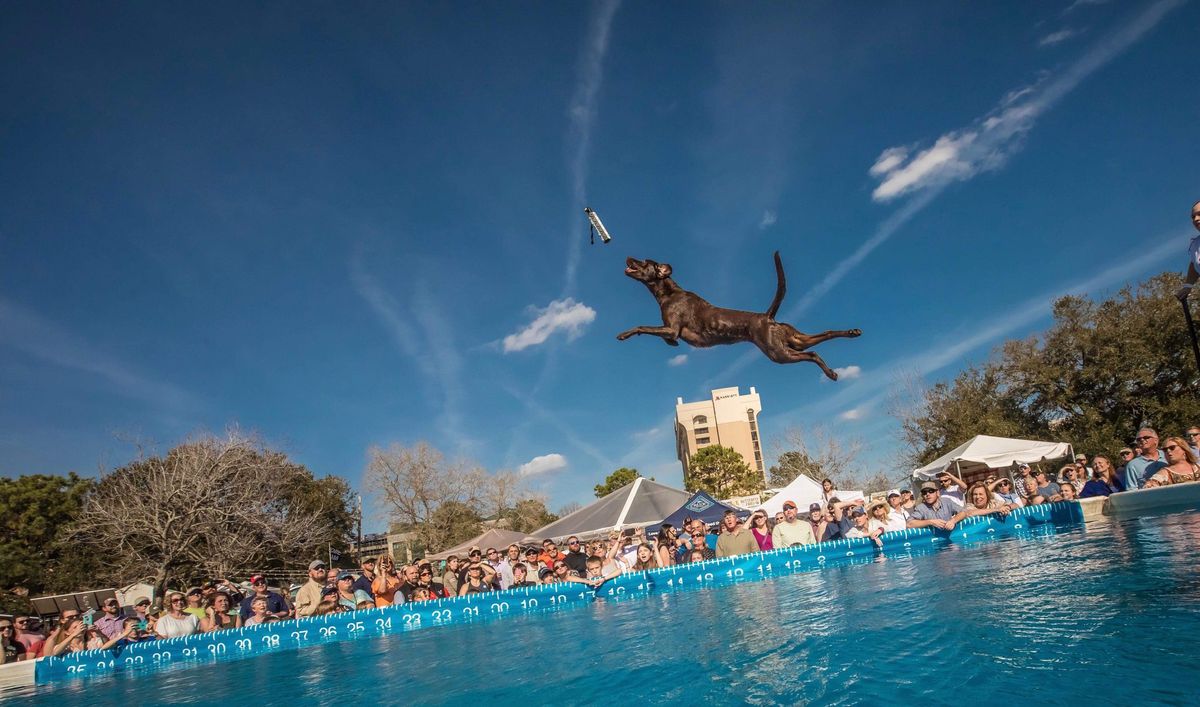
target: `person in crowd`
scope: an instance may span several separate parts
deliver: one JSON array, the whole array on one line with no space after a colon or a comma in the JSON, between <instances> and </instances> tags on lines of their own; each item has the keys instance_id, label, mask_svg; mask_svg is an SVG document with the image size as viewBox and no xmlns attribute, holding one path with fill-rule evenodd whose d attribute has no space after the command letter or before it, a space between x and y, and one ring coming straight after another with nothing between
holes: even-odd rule
<instances>
[{"instance_id":1,"label":"person in crowd","mask_svg":"<svg viewBox=\"0 0 1200 707\"><path fill-rule=\"evenodd\" d=\"M772 542L775 549L791 547L795 545L812 544L817 542L812 527L808 520L798 520L798 508L794 501L789 500L784 502L783 509L784 517L783 521L777 524L772 533Z\"/></svg>"},{"instance_id":2,"label":"person in crowd","mask_svg":"<svg viewBox=\"0 0 1200 707\"><path fill-rule=\"evenodd\" d=\"M14 638L24 649L22 659L35 659L41 655L46 637L35 630L31 624L31 617L24 615L16 615L13 619L15 634Z\"/></svg>"},{"instance_id":3,"label":"person in crowd","mask_svg":"<svg viewBox=\"0 0 1200 707\"><path fill-rule=\"evenodd\" d=\"M336 585L338 593L338 601L339 605L348 610L356 610L363 595L358 595L353 588L355 577L351 572L343 570L338 574Z\"/></svg>"},{"instance_id":4,"label":"person in crowd","mask_svg":"<svg viewBox=\"0 0 1200 707\"><path fill-rule=\"evenodd\" d=\"M852 524L851 528L845 532L845 537L849 539L860 538L870 538L877 546L882 547L882 542L879 537L883 533L883 529L873 530L870 528L867 513L862 507L854 506L847 513Z\"/></svg>"},{"instance_id":5,"label":"person in crowd","mask_svg":"<svg viewBox=\"0 0 1200 707\"><path fill-rule=\"evenodd\" d=\"M910 517L907 523L908 528L932 527L950 531L957 522L955 518L959 508L951 503L944 502L940 496L940 485L931 481L924 481L920 488L922 502L914 507L910 513Z\"/></svg>"},{"instance_id":6,"label":"person in crowd","mask_svg":"<svg viewBox=\"0 0 1200 707\"><path fill-rule=\"evenodd\" d=\"M423 563L418 566L418 578L414 592L420 589L424 589L430 594L432 598L440 598L450 596L445 593L445 587L434 580L434 575L432 565L428 563Z\"/></svg>"},{"instance_id":7,"label":"person in crowd","mask_svg":"<svg viewBox=\"0 0 1200 707\"><path fill-rule=\"evenodd\" d=\"M847 532L855 526L848 512L856 508L864 509L865 500L861 498L850 501L842 501L835 496L826 507L823 519L823 534L817 535L818 541L827 541L845 538Z\"/></svg>"},{"instance_id":8,"label":"person in crowd","mask_svg":"<svg viewBox=\"0 0 1200 707\"><path fill-rule=\"evenodd\" d=\"M208 632L236 628L236 619L228 614L233 604L228 594L223 591L218 591L206 598L206 616L200 620L201 631Z\"/></svg>"},{"instance_id":9,"label":"person in crowd","mask_svg":"<svg viewBox=\"0 0 1200 707\"><path fill-rule=\"evenodd\" d=\"M501 590L505 589L512 583L512 577L511 568L507 563L506 559L502 557L498 548L488 547L484 554L484 560L495 572L493 583L494 589Z\"/></svg>"},{"instance_id":10,"label":"person in crowd","mask_svg":"<svg viewBox=\"0 0 1200 707\"><path fill-rule=\"evenodd\" d=\"M395 603L402 603L410 600L413 592L417 586L420 579L420 573L418 564L403 565L398 572L398 577L401 581L396 594L403 597L403 601L397 600L393 597ZM476 551L472 555L476 558L472 564L487 564L482 561L480 552ZM490 570L489 581L493 582L494 572L490 565L486 567ZM459 579L459 587L465 578L466 573L465 568Z\"/></svg>"},{"instance_id":11,"label":"person in crowd","mask_svg":"<svg viewBox=\"0 0 1200 707\"><path fill-rule=\"evenodd\" d=\"M1107 457L1097 455L1093 460L1094 473L1092 479L1086 482L1079 495L1080 498L1089 498L1099 496L1108 496L1121 490L1117 483L1118 478L1116 472Z\"/></svg>"},{"instance_id":12,"label":"person in crowd","mask_svg":"<svg viewBox=\"0 0 1200 707\"><path fill-rule=\"evenodd\" d=\"M714 559L716 556L715 549L711 548L707 541L707 529L705 525L702 521L696 521L693 525L693 531L690 537L690 548L688 551L688 557L695 553L700 553L703 559ZM694 560L688 559L689 562Z\"/></svg>"},{"instance_id":13,"label":"person in crowd","mask_svg":"<svg viewBox=\"0 0 1200 707\"><path fill-rule=\"evenodd\" d=\"M1049 499L1054 497L1060 495L1060 485L1049 479L1049 475L1043 469L1039 469L1035 475L1035 493Z\"/></svg>"},{"instance_id":14,"label":"person in crowd","mask_svg":"<svg viewBox=\"0 0 1200 707\"><path fill-rule=\"evenodd\" d=\"M687 562L692 563L705 561L713 558L704 556L706 548L704 550L700 549L694 549L689 552L687 558Z\"/></svg>"},{"instance_id":15,"label":"person in crowd","mask_svg":"<svg viewBox=\"0 0 1200 707\"><path fill-rule=\"evenodd\" d=\"M492 579L495 572L491 567L481 562L476 562L468 565L466 578L459 588L459 596L465 596L469 594L489 592L493 590Z\"/></svg>"},{"instance_id":16,"label":"person in crowd","mask_svg":"<svg viewBox=\"0 0 1200 707\"><path fill-rule=\"evenodd\" d=\"M1126 477L1126 467L1128 463L1135 455L1134 451L1129 446L1121 449L1118 453L1119 464L1115 471L1117 478L1120 482L1121 490L1125 490L1124 485Z\"/></svg>"},{"instance_id":17,"label":"person in crowd","mask_svg":"<svg viewBox=\"0 0 1200 707\"><path fill-rule=\"evenodd\" d=\"M327 586L332 585L336 585L337 580L337 576L341 573L337 568L329 568L327 571L326 578L325 582Z\"/></svg>"},{"instance_id":18,"label":"person in crowd","mask_svg":"<svg viewBox=\"0 0 1200 707\"><path fill-rule=\"evenodd\" d=\"M552 567L558 560L565 560L565 554L559 551L554 540L549 537L542 542L543 551L538 559L547 567Z\"/></svg>"},{"instance_id":19,"label":"person in crowd","mask_svg":"<svg viewBox=\"0 0 1200 707\"><path fill-rule=\"evenodd\" d=\"M631 571L643 571L660 568L657 554L649 543L642 543L638 545L635 555L636 559L631 567ZM585 573L577 575L586 578L587 568L585 563Z\"/></svg>"},{"instance_id":20,"label":"person in crowd","mask_svg":"<svg viewBox=\"0 0 1200 707\"><path fill-rule=\"evenodd\" d=\"M663 524L655 541L655 551L658 556L660 566L666 567L676 564L676 550L678 543L678 537L676 532L671 524ZM591 553L591 556L599 555L602 557L601 553Z\"/></svg>"},{"instance_id":21,"label":"person in crowd","mask_svg":"<svg viewBox=\"0 0 1200 707\"><path fill-rule=\"evenodd\" d=\"M538 582L532 581L528 578L528 568L524 563L518 562L513 566L514 582L512 587L517 589L521 588L536 587Z\"/></svg>"},{"instance_id":22,"label":"person in crowd","mask_svg":"<svg viewBox=\"0 0 1200 707\"><path fill-rule=\"evenodd\" d=\"M550 568L542 567L538 573L539 583L543 585L548 584L552 584L557 582L553 570Z\"/></svg>"},{"instance_id":23,"label":"person in crowd","mask_svg":"<svg viewBox=\"0 0 1200 707\"><path fill-rule=\"evenodd\" d=\"M776 513L773 521L772 530L773 532L774 526L784 521L785 517L785 512L781 511Z\"/></svg>"},{"instance_id":24,"label":"person in crowd","mask_svg":"<svg viewBox=\"0 0 1200 707\"><path fill-rule=\"evenodd\" d=\"M907 528L907 521L901 514L894 512L886 500L881 500L872 503L866 508L867 526L871 533L879 533L899 531Z\"/></svg>"},{"instance_id":25,"label":"person in crowd","mask_svg":"<svg viewBox=\"0 0 1200 707\"><path fill-rule=\"evenodd\" d=\"M722 532L718 539L716 557L727 557L753 553L761 551L758 543L753 533L744 527L733 510L727 510L722 517Z\"/></svg>"},{"instance_id":26,"label":"person in crowd","mask_svg":"<svg viewBox=\"0 0 1200 707\"><path fill-rule=\"evenodd\" d=\"M290 610L286 600L279 593L272 591L268 588L265 576L258 574L251 576L250 583L251 593L242 600L239 613L243 622L252 615L251 602L255 596L261 596L267 599L269 612L279 619L289 618Z\"/></svg>"},{"instance_id":27,"label":"person in crowd","mask_svg":"<svg viewBox=\"0 0 1200 707\"><path fill-rule=\"evenodd\" d=\"M524 563L528 569L530 577L536 579L540 571L544 566L541 562L540 557L540 553L538 549L534 547L530 547L525 550L525 558Z\"/></svg>"},{"instance_id":28,"label":"person in crowd","mask_svg":"<svg viewBox=\"0 0 1200 707\"><path fill-rule=\"evenodd\" d=\"M598 587L601 584L609 579L619 576L620 572L610 573L605 573L603 569L603 559L599 556L593 555L588 558L585 568L584 580L592 586ZM657 563L657 556L654 558Z\"/></svg>"},{"instance_id":29,"label":"person in crowd","mask_svg":"<svg viewBox=\"0 0 1200 707\"><path fill-rule=\"evenodd\" d=\"M42 650L41 655L56 655L55 650L60 643L64 642L67 638L67 631L75 625L77 619L79 619L79 612L75 609L64 609L59 616L57 624L53 630L47 635Z\"/></svg>"},{"instance_id":30,"label":"person in crowd","mask_svg":"<svg viewBox=\"0 0 1200 707\"><path fill-rule=\"evenodd\" d=\"M969 487L966 496L966 502L955 518L956 523L968 517L997 513L1004 516L1019 506L1011 504L997 497L988 486L986 482L981 481L973 484Z\"/></svg>"},{"instance_id":31,"label":"person in crowd","mask_svg":"<svg viewBox=\"0 0 1200 707\"><path fill-rule=\"evenodd\" d=\"M202 589L198 586L190 587L185 595L186 605L184 612L196 616L199 621L204 618L205 610L202 605L203 595Z\"/></svg>"},{"instance_id":32,"label":"person in crowd","mask_svg":"<svg viewBox=\"0 0 1200 707\"><path fill-rule=\"evenodd\" d=\"M1077 476L1081 479L1085 479L1090 478L1093 474L1093 468L1088 465L1088 457L1084 454L1075 454L1074 461L1079 468L1079 473Z\"/></svg>"},{"instance_id":33,"label":"person in crowd","mask_svg":"<svg viewBox=\"0 0 1200 707\"><path fill-rule=\"evenodd\" d=\"M318 616L331 613L340 613L346 609L340 603L338 587L336 585L336 577L334 585L328 585L322 590L320 602L314 615Z\"/></svg>"},{"instance_id":34,"label":"person in crowd","mask_svg":"<svg viewBox=\"0 0 1200 707\"><path fill-rule=\"evenodd\" d=\"M956 504L960 507L964 504L965 494L968 485L960 478L948 471L942 471L937 474L937 481L940 486L939 491L941 498L945 501Z\"/></svg>"},{"instance_id":35,"label":"person in crowd","mask_svg":"<svg viewBox=\"0 0 1200 707\"><path fill-rule=\"evenodd\" d=\"M910 489L902 489L900 493L901 495L901 508L903 508L905 512L906 518L916 504L916 500L913 491Z\"/></svg>"},{"instance_id":36,"label":"person in crowd","mask_svg":"<svg viewBox=\"0 0 1200 707\"><path fill-rule=\"evenodd\" d=\"M450 596L457 596L459 587L459 573L462 568L459 558L455 555L450 555L446 561L446 568L442 577L442 583L446 590Z\"/></svg>"},{"instance_id":37,"label":"person in crowd","mask_svg":"<svg viewBox=\"0 0 1200 707\"><path fill-rule=\"evenodd\" d=\"M352 588L355 592L362 591L374 601L374 593L372 588L376 575L377 561L375 557L363 557L360 562L360 574L354 581Z\"/></svg>"},{"instance_id":38,"label":"person in crowd","mask_svg":"<svg viewBox=\"0 0 1200 707\"><path fill-rule=\"evenodd\" d=\"M155 623L155 617L151 615L151 600L146 597L138 597L134 603L134 618L137 618L139 622L144 624L147 628L138 630L148 630L152 631Z\"/></svg>"},{"instance_id":39,"label":"person in crowd","mask_svg":"<svg viewBox=\"0 0 1200 707\"><path fill-rule=\"evenodd\" d=\"M836 496L837 490L836 486L832 480L828 478L822 479L822 501L827 504Z\"/></svg>"},{"instance_id":40,"label":"person in crowd","mask_svg":"<svg viewBox=\"0 0 1200 707\"><path fill-rule=\"evenodd\" d=\"M256 596L252 599L251 606L252 614L249 618L242 622L243 627L253 626L275 620L277 618L268 612L268 601L266 597L262 596ZM353 579L351 574L351 581Z\"/></svg>"},{"instance_id":41,"label":"person in crowd","mask_svg":"<svg viewBox=\"0 0 1200 707\"><path fill-rule=\"evenodd\" d=\"M79 651L86 650L86 635L87 627L80 616L76 612L67 618L61 619L58 625L47 641L47 645L43 650L43 656L58 656Z\"/></svg>"},{"instance_id":42,"label":"person in crowd","mask_svg":"<svg viewBox=\"0 0 1200 707\"><path fill-rule=\"evenodd\" d=\"M25 653L24 646L16 639L15 626L12 619L5 617L0 619L0 664L14 663L23 658Z\"/></svg>"},{"instance_id":43,"label":"person in crowd","mask_svg":"<svg viewBox=\"0 0 1200 707\"><path fill-rule=\"evenodd\" d=\"M1200 468L1189 444L1181 437L1168 437L1162 448L1167 464L1158 474L1165 474L1168 483L1173 484L1200 480Z\"/></svg>"},{"instance_id":44,"label":"person in crowd","mask_svg":"<svg viewBox=\"0 0 1200 707\"><path fill-rule=\"evenodd\" d=\"M768 525L768 517L765 511L760 509L752 514L750 518L750 530L754 537L760 551L767 551L773 549L771 531Z\"/></svg>"},{"instance_id":45,"label":"person in crowd","mask_svg":"<svg viewBox=\"0 0 1200 707\"><path fill-rule=\"evenodd\" d=\"M1185 435L1188 445L1192 452L1194 457L1200 460L1200 425L1193 425L1188 427Z\"/></svg>"},{"instance_id":46,"label":"person in crowd","mask_svg":"<svg viewBox=\"0 0 1200 707\"><path fill-rule=\"evenodd\" d=\"M893 489L888 492L886 498L889 508L890 515L898 516L906 522L908 518L908 510L904 505L903 497L901 491L897 489Z\"/></svg>"},{"instance_id":47,"label":"person in crowd","mask_svg":"<svg viewBox=\"0 0 1200 707\"><path fill-rule=\"evenodd\" d=\"M1058 497L1052 500L1064 500L1069 501L1078 499L1078 494L1075 485L1072 483L1065 483L1061 485Z\"/></svg>"},{"instance_id":48,"label":"person in crowd","mask_svg":"<svg viewBox=\"0 0 1200 707\"><path fill-rule=\"evenodd\" d=\"M565 556L565 561L568 567L582 576L586 571L587 556L583 549L578 537L574 536L570 536L567 541L567 546L568 550Z\"/></svg>"},{"instance_id":49,"label":"person in crowd","mask_svg":"<svg viewBox=\"0 0 1200 707\"><path fill-rule=\"evenodd\" d=\"M374 598L377 607L384 607L404 603L404 595L399 591L402 584L402 580L396 570L394 561L391 555L387 553L383 553L376 558L374 565L374 578L371 585L371 594Z\"/></svg>"},{"instance_id":50,"label":"person in crowd","mask_svg":"<svg viewBox=\"0 0 1200 707\"><path fill-rule=\"evenodd\" d=\"M102 616L94 621L94 626L104 637L106 641L122 633L125 616L116 597L108 597L101 604Z\"/></svg>"},{"instance_id":51,"label":"person in crowd","mask_svg":"<svg viewBox=\"0 0 1200 707\"><path fill-rule=\"evenodd\" d=\"M830 521L826 519L826 515L825 508L819 503L814 502L809 505L808 512L807 521L814 538L817 542L821 542L827 539L826 533ZM840 536L840 532L836 523L832 534L836 537ZM835 499L832 503L840 502Z\"/></svg>"},{"instance_id":52,"label":"person in crowd","mask_svg":"<svg viewBox=\"0 0 1200 707\"><path fill-rule=\"evenodd\" d=\"M298 618L314 616L321 599L321 595L327 576L326 562L319 560L313 560L308 567L308 579L297 592L295 599L295 613Z\"/></svg>"},{"instance_id":53,"label":"person in crowd","mask_svg":"<svg viewBox=\"0 0 1200 707\"><path fill-rule=\"evenodd\" d=\"M157 619L154 630L160 638L171 638L190 635L200 632L200 626L199 619L193 614L184 612L186 601L184 595L178 592L169 592L166 597L167 611Z\"/></svg>"},{"instance_id":54,"label":"person in crowd","mask_svg":"<svg viewBox=\"0 0 1200 707\"><path fill-rule=\"evenodd\" d=\"M1157 433L1151 428L1140 428L1134 440L1140 448L1140 453L1125 464L1125 488L1130 491L1142 488L1147 480L1161 469L1167 465L1164 456L1158 448L1159 440Z\"/></svg>"},{"instance_id":55,"label":"person in crowd","mask_svg":"<svg viewBox=\"0 0 1200 707\"><path fill-rule=\"evenodd\" d=\"M1026 463L1021 463L1018 468L1018 474L1014 484L1014 489L1020 497L1026 498L1036 493L1036 480L1033 475L1030 465Z\"/></svg>"},{"instance_id":56,"label":"person in crowd","mask_svg":"<svg viewBox=\"0 0 1200 707\"><path fill-rule=\"evenodd\" d=\"M1070 485L1074 486L1076 492L1080 491L1085 482L1080 478L1079 464L1069 464L1062 467L1060 473L1059 486Z\"/></svg>"},{"instance_id":57,"label":"person in crowd","mask_svg":"<svg viewBox=\"0 0 1200 707\"><path fill-rule=\"evenodd\" d=\"M988 484L989 489L994 496L1001 502L1014 507L1021 507L1025 505L1024 499L1014 490L1012 481L1004 476L996 479Z\"/></svg>"},{"instance_id":58,"label":"person in crowd","mask_svg":"<svg viewBox=\"0 0 1200 707\"><path fill-rule=\"evenodd\" d=\"M148 640L156 639L152 634L139 628L140 620L135 617L127 617L122 622L121 629L116 636L110 638L99 647L104 650L115 649L118 654L128 645Z\"/></svg>"}]
</instances>

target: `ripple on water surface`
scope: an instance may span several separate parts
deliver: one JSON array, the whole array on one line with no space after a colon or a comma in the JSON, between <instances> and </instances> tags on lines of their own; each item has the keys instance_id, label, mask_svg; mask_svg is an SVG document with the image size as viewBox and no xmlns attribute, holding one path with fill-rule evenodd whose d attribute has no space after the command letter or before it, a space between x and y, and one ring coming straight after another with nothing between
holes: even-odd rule
<instances>
[{"instance_id":1,"label":"ripple on water surface","mask_svg":"<svg viewBox=\"0 0 1200 707\"><path fill-rule=\"evenodd\" d=\"M1200 623L1200 513L1194 512L1079 529L1057 535L1004 540L876 561L719 588L682 591L619 602L598 601L586 608L405 633L168 672L67 684L26 696L33 705L124 705L160 702L207 704L331 703L351 699L459 704L679 703L826 704L974 703L1195 704L1200 701L1200 672L1195 659Z\"/></svg>"}]
</instances>

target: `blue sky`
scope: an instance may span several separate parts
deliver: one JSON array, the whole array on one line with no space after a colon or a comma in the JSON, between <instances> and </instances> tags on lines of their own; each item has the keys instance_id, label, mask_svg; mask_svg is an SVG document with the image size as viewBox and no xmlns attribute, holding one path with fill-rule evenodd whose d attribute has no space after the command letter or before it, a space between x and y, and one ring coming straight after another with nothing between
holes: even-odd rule
<instances>
[{"instance_id":1,"label":"blue sky","mask_svg":"<svg viewBox=\"0 0 1200 707\"><path fill-rule=\"evenodd\" d=\"M1200 196L1196 42L1200 2L1063 2L1052 3L541 4L317 7L131 4L115 9L45 2L5 6L0 36L0 474L93 472L129 461L140 444L164 448L199 430L252 429L315 470L358 480L370 445L423 440L494 469L522 467L553 507L590 498L592 486L621 464L680 485L670 424L675 398L702 399L712 387L758 388L767 445L788 426L821 424L868 442L864 466L891 469L898 441L884 403L899 370L944 380L1006 339L1046 327L1051 299L1067 292L1103 293L1184 263L1190 205ZM694 350L643 337L617 343L614 334L633 325L659 323L657 307L644 287L622 275L626 255L672 263L677 281L719 305L762 311L774 292L771 252L781 250L791 289L780 316L805 331L860 327L862 338L825 343L818 350L830 365L849 371L838 384L825 382L815 365L773 365L748 346ZM615 238L610 245L588 245L583 205L597 209Z\"/></svg>"}]
</instances>

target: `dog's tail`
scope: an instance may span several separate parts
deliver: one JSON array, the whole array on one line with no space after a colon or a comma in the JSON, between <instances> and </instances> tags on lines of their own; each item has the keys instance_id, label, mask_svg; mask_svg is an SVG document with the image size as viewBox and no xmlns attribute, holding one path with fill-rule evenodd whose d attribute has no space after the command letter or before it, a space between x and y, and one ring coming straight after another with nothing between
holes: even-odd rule
<instances>
[{"instance_id":1,"label":"dog's tail","mask_svg":"<svg viewBox=\"0 0 1200 707\"><path fill-rule=\"evenodd\" d=\"M783 300L786 293L786 279L781 259L778 250L774 254L774 259L777 276L777 290L773 300L765 315L769 320L774 320L776 314Z\"/></svg>"}]
</instances>

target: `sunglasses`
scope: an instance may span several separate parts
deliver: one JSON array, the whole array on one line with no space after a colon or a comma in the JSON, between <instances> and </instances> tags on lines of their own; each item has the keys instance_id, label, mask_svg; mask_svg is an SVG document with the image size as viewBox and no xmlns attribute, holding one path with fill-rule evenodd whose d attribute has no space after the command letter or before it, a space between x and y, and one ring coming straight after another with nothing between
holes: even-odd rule
<instances>
[{"instance_id":1,"label":"sunglasses","mask_svg":"<svg viewBox=\"0 0 1200 707\"><path fill-rule=\"evenodd\" d=\"M1164 450L1168 452L1172 452L1181 448L1177 445L1172 444L1164 447Z\"/></svg>"},{"instance_id":2,"label":"sunglasses","mask_svg":"<svg viewBox=\"0 0 1200 707\"><path fill-rule=\"evenodd\" d=\"M1156 439L1155 437L1151 436L1141 436L1137 437L1134 437L1135 441L1144 441L1149 440Z\"/></svg>"},{"instance_id":3,"label":"sunglasses","mask_svg":"<svg viewBox=\"0 0 1200 707\"><path fill-rule=\"evenodd\" d=\"M1186 434L1190 437L1195 437L1200 436L1200 432L1189 432Z\"/></svg>"},{"instance_id":4,"label":"sunglasses","mask_svg":"<svg viewBox=\"0 0 1200 707\"><path fill-rule=\"evenodd\" d=\"M1120 455L1124 457L1129 456L1133 456L1133 452L1121 452Z\"/></svg>"},{"instance_id":5,"label":"sunglasses","mask_svg":"<svg viewBox=\"0 0 1200 707\"><path fill-rule=\"evenodd\" d=\"M937 489L924 489L921 491L922 495L937 493Z\"/></svg>"}]
</instances>

